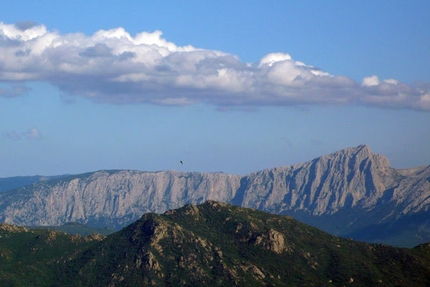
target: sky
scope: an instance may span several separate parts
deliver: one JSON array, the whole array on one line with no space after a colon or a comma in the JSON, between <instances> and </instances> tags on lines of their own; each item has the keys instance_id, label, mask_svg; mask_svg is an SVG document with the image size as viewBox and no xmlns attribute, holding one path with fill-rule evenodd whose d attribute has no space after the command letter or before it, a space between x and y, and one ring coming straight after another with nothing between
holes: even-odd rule
<instances>
[{"instance_id":1,"label":"sky","mask_svg":"<svg viewBox=\"0 0 430 287\"><path fill-rule=\"evenodd\" d=\"M146 171L171 170L246 174L264 169L304 162L345 148L367 143L375 153L384 154L396 169L430 165L430 0L329 1L186 1L31 1L15 0L2 3L0 13L0 177L35 175L75 174L108 169L132 169Z\"/></svg>"}]
</instances>

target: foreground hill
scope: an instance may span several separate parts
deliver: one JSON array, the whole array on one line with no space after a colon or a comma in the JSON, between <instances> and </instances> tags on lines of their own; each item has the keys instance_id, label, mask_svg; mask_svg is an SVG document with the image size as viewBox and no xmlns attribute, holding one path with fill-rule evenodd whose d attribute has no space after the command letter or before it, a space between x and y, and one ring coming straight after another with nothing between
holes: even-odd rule
<instances>
[{"instance_id":1,"label":"foreground hill","mask_svg":"<svg viewBox=\"0 0 430 287\"><path fill-rule=\"evenodd\" d=\"M82 252L99 242L104 237L97 235L83 237L75 235L68 235L62 232L43 229L36 229L32 230L3 223L0 227L0 285L4 287L27 286L55 286L60 268L66 262L77 256L81 256Z\"/></svg>"},{"instance_id":2,"label":"foreground hill","mask_svg":"<svg viewBox=\"0 0 430 287\"><path fill-rule=\"evenodd\" d=\"M368 146L363 145L345 149L304 163L264 170L244 176L219 173L180 172L174 171L146 172L121 170L117 171L101 171L41 182L17 189L0 193L0 220L19 225L62 225L68 222L77 222L97 227L118 229L138 219L140 215L149 212L161 213L190 203L198 204L210 199L245 207L250 207L277 214L287 214L335 235L349 237L370 242L383 242L400 246L413 246L430 240L430 166L407 169L395 169L390 166L388 159L381 155L373 153Z\"/></svg>"},{"instance_id":3,"label":"foreground hill","mask_svg":"<svg viewBox=\"0 0 430 287\"><path fill-rule=\"evenodd\" d=\"M212 201L199 205L190 205L161 214L149 213L125 228L104 238L94 235L89 237L71 236L57 231L33 230L6 224L0 225L0 279L3 286L188 286L430 286L430 244L425 244L411 249L397 248L384 245L363 243L336 237L297 221L288 216L281 216Z\"/></svg>"},{"instance_id":4,"label":"foreground hill","mask_svg":"<svg viewBox=\"0 0 430 287\"><path fill-rule=\"evenodd\" d=\"M153 213L144 215L141 219L112 235L74 260L67 262L61 273L66 275L57 280L59 284L67 283L76 286L345 286L349 285L358 286L430 286L430 247L422 246L412 249L403 249L380 245L361 243L335 237L285 216L279 216L211 201L198 206L190 205L158 215Z\"/></svg>"}]
</instances>

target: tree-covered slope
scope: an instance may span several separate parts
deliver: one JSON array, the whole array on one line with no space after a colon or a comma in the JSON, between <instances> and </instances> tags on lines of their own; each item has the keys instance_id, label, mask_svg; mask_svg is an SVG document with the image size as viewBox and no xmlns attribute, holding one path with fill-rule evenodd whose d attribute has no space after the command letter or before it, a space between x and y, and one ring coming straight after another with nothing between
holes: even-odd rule
<instances>
[{"instance_id":1,"label":"tree-covered slope","mask_svg":"<svg viewBox=\"0 0 430 287\"><path fill-rule=\"evenodd\" d=\"M13 287L20 286L54 286L61 266L76 256L81 256L82 251L87 249L99 242L103 238L98 235L83 237L75 235L68 235L62 232L43 229L36 229L32 230L7 224L0 224L0 285Z\"/></svg>"},{"instance_id":2,"label":"tree-covered slope","mask_svg":"<svg viewBox=\"0 0 430 287\"><path fill-rule=\"evenodd\" d=\"M144 215L141 219L107 238L83 257L67 263L66 269L75 270L78 277L63 277L63 282L72 282L76 286L347 286L353 282L353 286L430 286L430 264L429 249L426 245L415 249L401 249L383 245L369 244L335 237L286 216L274 215L251 209L246 209L212 201L197 206L191 205L159 215L153 213Z\"/></svg>"}]
</instances>

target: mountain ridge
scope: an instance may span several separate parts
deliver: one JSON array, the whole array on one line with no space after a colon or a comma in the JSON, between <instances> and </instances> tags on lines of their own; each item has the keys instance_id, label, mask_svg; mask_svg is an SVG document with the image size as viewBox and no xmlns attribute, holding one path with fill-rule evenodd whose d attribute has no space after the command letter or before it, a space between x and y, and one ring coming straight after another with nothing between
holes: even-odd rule
<instances>
[{"instance_id":1,"label":"mountain ridge","mask_svg":"<svg viewBox=\"0 0 430 287\"><path fill-rule=\"evenodd\" d=\"M413 240L408 245L430 241L430 221L424 216L430 212L430 165L408 169L393 169L385 156L373 153L370 147L366 145L348 148L302 163L262 170L246 175L235 175L220 173L209 173L170 171L147 172L124 170L94 172L38 183L0 194L0 221L21 225L59 225L73 221L104 228L108 227L118 229L138 219L143 214L149 212L163 213L167 210L177 208L189 203L197 204L210 200L231 203L240 206L258 209L276 214L287 214L333 234L343 236L354 235L355 238L370 241L380 241L401 246L406 237L405 230L412 233ZM371 238L364 236L369 229L378 230L377 226L384 227ZM394 234L390 240L383 238L387 232ZM407 218L414 218L413 222L407 223ZM356 233L362 229L361 235Z\"/></svg>"}]
</instances>

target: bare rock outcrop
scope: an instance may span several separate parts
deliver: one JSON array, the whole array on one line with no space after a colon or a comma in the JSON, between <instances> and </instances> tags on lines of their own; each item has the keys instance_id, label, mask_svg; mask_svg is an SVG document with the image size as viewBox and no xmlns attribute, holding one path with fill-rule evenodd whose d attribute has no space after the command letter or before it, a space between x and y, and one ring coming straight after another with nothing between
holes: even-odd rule
<instances>
[{"instance_id":1,"label":"bare rock outcrop","mask_svg":"<svg viewBox=\"0 0 430 287\"><path fill-rule=\"evenodd\" d=\"M285 251L291 251L291 247L289 246L288 245L282 233L279 232L273 229L272 229L267 232L257 237L255 243L256 245L260 245L264 247L266 249L274 252L279 254Z\"/></svg>"}]
</instances>

